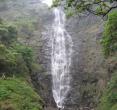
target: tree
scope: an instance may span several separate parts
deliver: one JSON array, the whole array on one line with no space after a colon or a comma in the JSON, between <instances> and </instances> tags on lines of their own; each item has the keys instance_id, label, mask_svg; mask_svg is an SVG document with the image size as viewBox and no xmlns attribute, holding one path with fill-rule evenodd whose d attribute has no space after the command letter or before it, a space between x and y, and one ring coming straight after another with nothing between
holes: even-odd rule
<instances>
[{"instance_id":1,"label":"tree","mask_svg":"<svg viewBox=\"0 0 117 110\"><path fill-rule=\"evenodd\" d=\"M4 24L0 18L0 42L4 43L6 45L13 43L12 42L17 40L17 32L15 27Z\"/></svg>"},{"instance_id":2,"label":"tree","mask_svg":"<svg viewBox=\"0 0 117 110\"><path fill-rule=\"evenodd\" d=\"M73 8L71 9L75 10L76 14L77 13L81 12L80 13L84 12L88 13L92 13L96 15L103 16L103 17L107 15L108 15L109 12L114 9L117 8L117 0L66 0L65 3L62 4L64 4L66 9ZM62 0L55 0L54 3L54 5L58 5L58 4L62 3Z\"/></svg>"}]
</instances>

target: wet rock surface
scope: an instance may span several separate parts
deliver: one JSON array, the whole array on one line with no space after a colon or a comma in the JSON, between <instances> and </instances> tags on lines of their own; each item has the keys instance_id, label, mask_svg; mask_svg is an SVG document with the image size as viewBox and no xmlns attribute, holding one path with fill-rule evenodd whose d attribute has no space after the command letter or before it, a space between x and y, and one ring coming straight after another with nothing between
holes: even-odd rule
<instances>
[{"instance_id":1,"label":"wet rock surface","mask_svg":"<svg viewBox=\"0 0 117 110\"><path fill-rule=\"evenodd\" d=\"M100 95L100 91L102 90L101 86L104 87L105 85L105 78L107 74L105 67L105 62L103 56L103 54L101 48L100 40L102 36L101 34L103 29L100 27L103 27L103 25L100 18L95 17L97 16L90 15L89 16L83 17L75 17L68 20L66 27L72 38L74 44L73 48L74 52L72 58L73 58L72 62L71 71L72 80L71 81L71 88L66 101L66 107L72 106L73 110L77 110L73 108L75 107L84 110L90 110L95 108L97 103L98 103L98 99Z\"/></svg>"}]
</instances>

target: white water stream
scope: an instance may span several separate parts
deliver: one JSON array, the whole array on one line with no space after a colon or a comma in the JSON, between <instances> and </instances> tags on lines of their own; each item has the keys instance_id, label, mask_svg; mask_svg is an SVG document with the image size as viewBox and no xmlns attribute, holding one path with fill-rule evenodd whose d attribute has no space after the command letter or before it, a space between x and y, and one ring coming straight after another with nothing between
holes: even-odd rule
<instances>
[{"instance_id":1,"label":"white water stream","mask_svg":"<svg viewBox=\"0 0 117 110\"><path fill-rule=\"evenodd\" d=\"M52 36L52 45L51 62L51 70L52 76L53 82L52 80L53 85L52 89L53 93L53 96L58 107L59 108L64 108L64 102L67 94L70 89L70 73L69 75L71 62L72 49L72 45L73 45L71 37L68 33L65 28L65 15L61 8L59 7L57 8L53 8L53 12L55 16L53 23L53 32L51 38ZM52 0L44 0L43 3L45 3L49 6L53 5L52 4Z\"/></svg>"}]
</instances>

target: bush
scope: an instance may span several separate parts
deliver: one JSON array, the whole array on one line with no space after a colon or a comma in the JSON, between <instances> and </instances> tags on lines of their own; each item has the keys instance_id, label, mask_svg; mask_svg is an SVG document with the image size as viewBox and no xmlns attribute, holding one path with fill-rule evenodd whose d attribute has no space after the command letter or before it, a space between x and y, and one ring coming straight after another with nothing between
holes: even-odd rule
<instances>
[{"instance_id":1,"label":"bush","mask_svg":"<svg viewBox=\"0 0 117 110\"><path fill-rule=\"evenodd\" d=\"M117 10L116 10L112 12L111 12L108 17L108 19L105 25L103 36L102 43L105 56L108 56L116 52L117 52Z\"/></svg>"},{"instance_id":2,"label":"bush","mask_svg":"<svg viewBox=\"0 0 117 110\"><path fill-rule=\"evenodd\" d=\"M17 66L16 65L16 55L15 54L17 53L13 52L12 52L8 49L7 49L5 45L1 44L0 45L0 72L3 72L1 73L6 72L4 73L9 72L9 74L12 70L13 72L13 67Z\"/></svg>"},{"instance_id":3,"label":"bush","mask_svg":"<svg viewBox=\"0 0 117 110\"><path fill-rule=\"evenodd\" d=\"M14 47L13 47L15 51L19 54L21 54L22 57L26 64L26 65L30 72L31 72L32 67L31 69L32 65L32 64L34 61L32 48L22 45L17 43L17 45L16 43Z\"/></svg>"},{"instance_id":4,"label":"bush","mask_svg":"<svg viewBox=\"0 0 117 110\"><path fill-rule=\"evenodd\" d=\"M19 44L15 44L17 45L14 45L14 49L15 49L17 53L21 53L25 61L28 63L29 59L31 63L32 61L33 63L33 53L32 48L29 47L24 45Z\"/></svg>"},{"instance_id":5,"label":"bush","mask_svg":"<svg viewBox=\"0 0 117 110\"><path fill-rule=\"evenodd\" d=\"M16 41L17 37L17 32L15 27L6 25L1 22L0 25L0 40L3 44L8 45L12 43L14 41Z\"/></svg>"}]
</instances>

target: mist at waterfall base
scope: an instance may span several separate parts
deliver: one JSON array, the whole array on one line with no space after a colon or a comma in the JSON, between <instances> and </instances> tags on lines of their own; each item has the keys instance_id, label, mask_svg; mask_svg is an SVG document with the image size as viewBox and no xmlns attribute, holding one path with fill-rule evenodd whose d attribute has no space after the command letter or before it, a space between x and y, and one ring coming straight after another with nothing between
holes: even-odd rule
<instances>
[{"instance_id":1,"label":"mist at waterfall base","mask_svg":"<svg viewBox=\"0 0 117 110\"><path fill-rule=\"evenodd\" d=\"M51 62L52 62L51 65L52 83L53 84L52 88L53 96L58 108L64 108L64 101L67 95L69 90L70 90L70 73L69 75L70 69L69 70L71 63L72 47L73 45L71 37L68 33L65 28L65 16L64 11L60 8L62 7L55 7L57 8L53 8L53 13L55 17L52 26L52 36L51 34L52 41L52 45ZM50 7L52 4L52 0L45 0L42 2L46 4Z\"/></svg>"}]
</instances>

